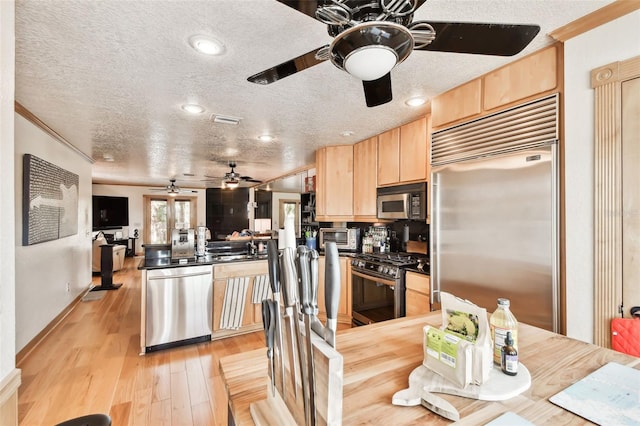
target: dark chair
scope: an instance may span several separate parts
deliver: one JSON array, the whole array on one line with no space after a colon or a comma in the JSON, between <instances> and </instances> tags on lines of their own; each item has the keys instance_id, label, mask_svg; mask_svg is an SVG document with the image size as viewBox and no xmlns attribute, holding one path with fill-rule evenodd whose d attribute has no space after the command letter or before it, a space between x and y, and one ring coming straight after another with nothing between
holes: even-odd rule
<instances>
[{"instance_id":1,"label":"dark chair","mask_svg":"<svg viewBox=\"0 0 640 426\"><path fill-rule=\"evenodd\" d=\"M110 416L103 414L92 414L84 416L65 421L54 426L111 426L112 422Z\"/></svg>"}]
</instances>

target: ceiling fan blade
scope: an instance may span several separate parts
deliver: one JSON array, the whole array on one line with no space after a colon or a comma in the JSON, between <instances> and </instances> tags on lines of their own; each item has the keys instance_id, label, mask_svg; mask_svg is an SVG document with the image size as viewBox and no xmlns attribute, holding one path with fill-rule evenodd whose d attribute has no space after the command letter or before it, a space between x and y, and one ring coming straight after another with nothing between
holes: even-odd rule
<instances>
[{"instance_id":1,"label":"ceiling fan blade","mask_svg":"<svg viewBox=\"0 0 640 426\"><path fill-rule=\"evenodd\" d=\"M455 22L427 22L435 29L436 37L431 43L417 50L439 51L446 52L506 56L512 56L522 51L540 31L540 27L535 25L479 23Z\"/></svg>"},{"instance_id":2,"label":"ceiling fan blade","mask_svg":"<svg viewBox=\"0 0 640 426\"><path fill-rule=\"evenodd\" d=\"M250 82L263 85L270 84L281 79L289 76L323 62L328 59L328 55L319 56L320 50L324 51L328 49L328 44L318 49L315 49L295 58L260 72L249 77L246 79Z\"/></svg>"},{"instance_id":3,"label":"ceiling fan blade","mask_svg":"<svg viewBox=\"0 0 640 426\"><path fill-rule=\"evenodd\" d=\"M363 85L367 107L375 107L390 102L392 99L391 74L387 73L386 75L376 80L368 81L362 81Z\"/></svg>"}]
</instances>

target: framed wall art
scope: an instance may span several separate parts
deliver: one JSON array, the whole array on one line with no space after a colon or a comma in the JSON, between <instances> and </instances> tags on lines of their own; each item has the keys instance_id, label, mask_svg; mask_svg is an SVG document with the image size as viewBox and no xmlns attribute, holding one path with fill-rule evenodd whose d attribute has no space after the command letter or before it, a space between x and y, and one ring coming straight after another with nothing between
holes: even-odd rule
<instances>
[{"instance_id":1,"label":"framed wall art","mask_svg":"<svg viewBox=\"0 0 640 426\"><path fill-rule=\"evenodd\" d=\"M57 239L76 234L78 230L78 192L79 176L31 154L25 154L23 158L23 245L31 245Z\"/></svg>"}]
</instances>

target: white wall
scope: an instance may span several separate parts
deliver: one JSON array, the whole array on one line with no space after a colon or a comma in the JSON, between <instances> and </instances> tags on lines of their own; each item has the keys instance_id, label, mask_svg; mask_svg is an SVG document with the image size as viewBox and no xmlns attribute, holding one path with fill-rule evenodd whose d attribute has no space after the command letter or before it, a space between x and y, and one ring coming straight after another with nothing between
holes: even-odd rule
<instances>
[{"instance_id":1,"label":"white wall","mask_svg":"<svg viewBox=\"0 0 640 426\"><path fill-rule=\"evenodd\" d=\"M592 69L616 61L628 59L640 54L640 11L636 11L566 42L564 50L565 82L565 161L566 251L567 335L588 342L592 342L594 325L593 313L594 301L593 247L594 169L594 93L590 84L590 74Z\"/></svg>"},{"instance_id":2,"label":"white wall","mask_svg":"<svg viewBox=\"0 0 640 426\"><path fill-rule=\"evenodd\" d=\"M87 289L91 282L91 163L66 146L54 139L21 116L16 113L15 118L15 209L15 256L16 278L16 349L20 350L41 331L81 293ZM23 156L28 152L79 176L78 219L78 234L30 246L22 246L22 196Z\"/></svg>"},{"instance_id":3,"label":"white wall","mask_svg":"<svg viewBox=\"0 0 640 426\"><path fill-rule=\"evenodd\" d=\"M139 238L136 242L136 253L142 253L142 248L144 232L144 222L143 195L157 195L159 192L150 191L148 186L137 186L115 185L93 184L93 195L124 196L129 198L129 227L123 227L123 236L128 236L132 237L136 228L139 232ZM197 195L197 225L206 226L206 190L197 188L198 194L184 194L187 195ZM192 189L184 187L180 187L184 189ZM110 230L104 232L115 232Z\"/></svg>"},{"instance_id":4,"label":"white wall","mask_svg":"<svg viewBox=\"0 0 640 426\"><path fill-rule=\"evenodd\" d=\"M13 1L0 1L0 55L2 59L0 63L0 200L0 267L0 384L15 368L15 331L16 327L15 308L15 276L14 231L15 227L14 210L14 103L14 89L15 85L14 72L15 46L14 29L14 19L15 5Z\"/></svg>"}]
</instances>

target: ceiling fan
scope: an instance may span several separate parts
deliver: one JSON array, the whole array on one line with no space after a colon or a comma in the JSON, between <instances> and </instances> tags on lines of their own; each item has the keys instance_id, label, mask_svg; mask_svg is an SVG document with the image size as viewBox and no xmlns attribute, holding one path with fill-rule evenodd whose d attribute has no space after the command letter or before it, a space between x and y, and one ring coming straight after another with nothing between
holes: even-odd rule
<instances>
[{"instance_id":1,"label":"ceiling fan","mask_svg":"<svg viewBox=\"0 0 640 426\"><path fill-rule=\"evenodd\" d=\"M241 182L263 183L262 181L253 178L249 176L244 176L234 171L237 166L235 161L230 161L227 165L231 168L230 172L225 173L225 175L221 178L222 180L223 186L232 189L238 187ZM208 176L204 176L213 179L217 179L219 178Z\"/></svg>"},{"instance_id":2,"label":"ceiling fan","mask_svg":"<svg viewBox=\"0 0 640 426\"><path fill-rule=\"evenodd\" d=\"M328 60L337 67L362 80L367 107L382 105L392 100L392 93L390 71L409 56L413 50L422 50L486 55L512 56L523 50L538 33L541 28L537 25L489 23L413 21L413 14L427 0L276 0L327 25L328 32L334 39L331 44L315 49L300 56L248 77L249 82L266 85Z\"/></svg>"},{"instance_id":3,"label":"ceiling fan","mask_svg":"<svg viewBox=\"0 0 640 426\"><path fill-rule=\"evenodd\" d=\"M175 184L176 180L177 179L170 179L170 184L164 187L158 188L148 188L152 191L164 191L173 196L183 193L196 193L199 191L193 190L188 190L182 189L178 186Z\"/></svg>"}]
</instances>

